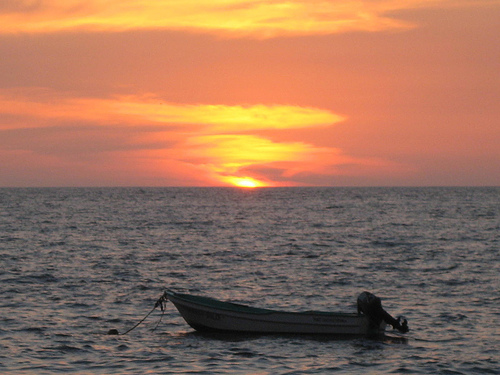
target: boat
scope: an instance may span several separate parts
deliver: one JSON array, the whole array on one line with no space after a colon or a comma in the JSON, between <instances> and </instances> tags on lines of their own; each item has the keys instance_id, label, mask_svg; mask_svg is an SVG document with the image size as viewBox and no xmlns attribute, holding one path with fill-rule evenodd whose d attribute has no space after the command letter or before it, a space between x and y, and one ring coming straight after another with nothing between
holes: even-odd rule
<instances>
[{"instance_id":1,"label":"boat","mask_svg":"<svg viewBox=\"0 0 500 375\"><path fill-rule=\"evenodd\" d=\"M402 326L400 319L394 319L382 309L369 310L373 305L373 301L361 297L374 296L376 304L380 299L367 292L363 292L358 299L358 312L348 313L312 311L296 312L289 312L248 306L231 302L226 302L207 297L180 293L167 290L157 302L157 306L163 307L167 301L172 302L186 322L197 331L206 332L277 334L312 334L345 336L350 335L375 335L384 333L387 324L397 324L407 330L407 323L405 319ZM383 313L387 314L393 321L385 321Z\"/></svg>"}]
</instances>

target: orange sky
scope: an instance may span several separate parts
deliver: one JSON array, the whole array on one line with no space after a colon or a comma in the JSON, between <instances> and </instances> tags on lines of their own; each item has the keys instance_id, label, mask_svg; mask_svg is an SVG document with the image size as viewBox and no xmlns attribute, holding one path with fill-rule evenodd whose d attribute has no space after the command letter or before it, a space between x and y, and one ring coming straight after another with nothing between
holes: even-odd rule
<instances>
[{"instance_id":1,"label":"orange sky","mask_svg":"<svg viewBox=\"0 0 500 375\"><path fill-rule=\"evenodd\" d=\"M151 2L136 0L14 0L0 3L0 186L369 186L500 185L500 36L500 0L288 0L156 0Z\"/></svg>"}]
</instances>

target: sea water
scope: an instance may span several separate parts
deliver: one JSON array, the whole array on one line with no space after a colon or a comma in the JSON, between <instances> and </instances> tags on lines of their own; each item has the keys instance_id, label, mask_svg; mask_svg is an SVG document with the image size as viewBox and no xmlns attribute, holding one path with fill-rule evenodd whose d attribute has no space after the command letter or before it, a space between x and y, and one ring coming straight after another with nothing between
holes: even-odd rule
<instances>
[{"instance_id":1,"label":"sea water","mask_svg":"<svg viewBox=\"0 0 500 375\"><path fill-rule=\"evenodd\" d=\"M49 188L45 189L0 189L0 374L314 374L396 374L500 374L500 188L279 188L265 189L203 188ZM385 338L341 338L286 335L209 335L197 333L186 324L171 303L163 314L157 308L142 324L126 335L106 335L109 330L127 331L149 313L165 288L261 307L298 311L313 310L356 312L356 296L367 289L382 298L384 308L394 316L403 315L409 320L410 332L404 335L388 330Z\"/></svg>"}]
</instances>

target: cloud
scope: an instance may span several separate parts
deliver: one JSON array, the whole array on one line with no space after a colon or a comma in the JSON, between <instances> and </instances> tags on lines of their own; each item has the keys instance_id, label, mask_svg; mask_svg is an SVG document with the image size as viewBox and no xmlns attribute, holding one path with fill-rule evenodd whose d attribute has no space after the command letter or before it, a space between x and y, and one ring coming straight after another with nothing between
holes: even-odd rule
<instances>
[{"instance_id":1,"label":"cloud","mask_svg":"<svg viewBox=\"0 0 500 375\"><path fill-rule=\"evenodd\" d=\"M187 128L196 127L197 131L216 132L241 132L268 129L288 129L330 126L346 118L325 109L287 105L218 105L169 103L151 96L118 96L110 99L106 98L67 98L50 95L50 91L42 91L26 95L0 95L0 114L14 116L32 117L39 119L63 120L74 119L89 121L108 126L112 124L129 125L137 126L146 124L177 127L181 125ZM22 124L26 127L37 126L38 120Z\"/></svg>"},{"instance_id":2,"label":"cloud","mask_svg":"<svg viewBox=\"0 0 500 375\"><path fill-rule=\"evenodd\" d=\"M225 105L181 105L166 103L158 103L158 101L138 101L134 99L123 98L112 105L112 110L118 113L140 116L151 121L166 123L203 124L211 130L216 132L233 131L241 132L262 129L286 129L328 126L344 120L344 117L323 109L286 105L248 105L244 106L238 105L231 106Z\"/></svg>"},{"instance_id":3,"label":"cloud","mask_svg":"<svg viewBox=\"0 0 500 375\"><path fill-rule=\"evenodd\" d=\"M265 173L243 174L253 170L283 168L282 178L287 178L305 170L321 170L323 164L332 164L332 155L339 154L335 149L315 146L304 142L285 142L268 138L257 134L263 130L284 130L303 128L319 128L333 125L345 118L328 110L315 108L286 105L219 105L166 103L152 96L122 96L111 98L95 98L65 97L48 90L34 90L23 93L5 90L0 93L0 150L12 153L22 152L25 157L43 155L46 160L65 160L57 166L66 165L71 160L92 163L112 162L120 165L119 170L123 169L124 165L135 166L141 160L149 166L156 165L155 173L164 174L161 166L178 176L189 172L209 185L233 183L237 184L274 185L273 181L265 177ZM114 169L110 163L106 170ZM190 181L194 177L184 176Z\"/></svg>"},{"instance_id":4,"label":"cloud","mask_svg":"<svg viewBox=\"0 0 500 375\"><path fill-rule=\"evenodd\" d=\"M368 174L374 171L380 173L405 172L405 167L396 163L385 160L373 158L358 158L345 155L340 149L331 147L320 147L303 142L291 142L275 141L261 136L251 135L211 135L190 137L185 143L178 145L175 154L181 156L182 161L188 164L195 165L214 181L224 182L239 186L276 186L305 185L307 180L318 181L334 180L335 176L355 176L361 173Z\"/></svg>"},{"instance_id":5,"label":"cloud","mask_svg":"<svg viewBox=\"0 0 500 375\"><path fill-rule=\"evenodd\" d=\"M280 169L282 176L292 177L295 173L291 169L298 168L301 172L304 167L298 167L305 163L309 169L312 165L325 163L324 157L337 151L333 149L317 147L303 142L281 142L254 135L210 135L189 137L178 151L185 162L201 165L214 179L230 182L234 180L251 178L263 185L272 186L277 184L266 176L266 171Z\"/></svg>"},{"instance_id":6,"label":"cloud","mask_svg":"<svg viewBox=\"0 0 500 375\"><path fill-rule=\"evenodd\" d=\"M384 0L238 0L185 0L181 1L161 0L145 2L141 0L62 0L16 1L8 0L0 5L0 33L40 33L81 30L90 32L97 31L119 32L127 30L148 29L159 29L201 32L233 37L243 37L266 38L300 35L321 35L352 31L365 31L372 32L396 29L407 29L413 25L388 15L393 12L404 9L453 4L453 0L408 0L404 1Z\"/></svg>"},{"instance_id":7,"label":"cloud","mask_svg":"<svg viewBox=\"0 0 500 375\"><path fill-rule=\"evenodd\" d=\"M0 92L0 162L16 159L16 168L4 169L5 174L14 176L16 170L33 171L34 166L49 170L63 182L66 168L71 170L72 181L92 181L94 169L100 180L112 185L111 176L127 181L134 176L142 181L155 181L150 184L178 184L183 181L190 185L218 185L257 186L301 185L313 175L315 181L322 181L329 176L347 175L359 170L365 174L370 170L393 169L394 165L385 161L352 157L333 147L322 147L302 141L286 141L280 138L280 131L315 128L319 132L324 127L333 125L345 118L328 110L288 105L221 105L168 103L150 95L142 96L121 96L110 98L65 97L50 90L35 89L26 91L6 90ZM273 129L273 137L263 135L261 131ZM79 176L75 168L82 171L83 176Z\"/></svg>"},{"instance_id":8,"label":"cloud","mask_svg":"<svg viewBox=\"0 0 500 375\"><path fill-rule=\"evenodd\" d=\"M227 135L211 135L190 137L183 146L185 151L183 153L188 160L191 159L214 165L215 170L219 172L232 173L247 166L281 162L294 162L309 159L315 154L322 152L321 149L302 142L274 142L266 138L254 135L238 135L231 134Z\"/></svg>"}]
</instances>

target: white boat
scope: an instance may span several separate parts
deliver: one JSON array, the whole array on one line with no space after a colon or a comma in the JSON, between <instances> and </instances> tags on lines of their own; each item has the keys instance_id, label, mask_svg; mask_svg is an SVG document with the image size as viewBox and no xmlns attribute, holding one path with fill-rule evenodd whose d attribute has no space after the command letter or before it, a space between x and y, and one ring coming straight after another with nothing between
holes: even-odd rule
<instances>
[{"instance_id":1,"label":"white boat","mask_svg":"<svg viewBox=\"0 0 500 375\"><path fill-rule=\"evenodd\" d=\"M194 329L200 331L244 333L285 334L314 334L343 336L348 335L370 335L384 333L387 321L374 319L370 316L359 311L359 298L358 302L358 313L346 313L311 311L301 312L288 312L254 307L228 302L219 301L211 298L166 291L157 303L161 305L168 300L172 302L186 322Z\"/></svg>"}]
</instances>

